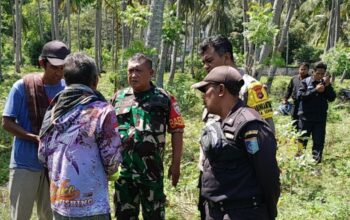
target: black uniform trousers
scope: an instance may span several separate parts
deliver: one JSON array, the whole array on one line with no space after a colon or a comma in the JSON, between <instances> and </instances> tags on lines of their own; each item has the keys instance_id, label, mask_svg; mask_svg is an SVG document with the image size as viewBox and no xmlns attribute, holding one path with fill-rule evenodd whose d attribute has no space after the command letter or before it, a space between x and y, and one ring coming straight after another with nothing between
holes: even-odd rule
<instances>
[{"instance_id":1,"label":"black uniform trousers","mask_svg":"<svg viewBox=\"0 0 350 220\"><path fill-rule=\"evenodd\" d=\"M314 122L316 121L311 121L299 120L299 127L301 131L306 131L301 137L300 141L303 145L305 149L308 141L307 139L312 135L313 144L312 149L313 158L318 162L321 162L323 150L324 148L325 139L326 127L326 121L320 121Z\"/></svg>"},{"instance_id":2,"label":"black uniform trousers","mask_svg":"<svg viewBox=\"0 0 350 220\"><path fill-rule=\"evenodd\" d=\"M212 208L210 206L207 202L205 206L206 216L205 220L271 220L275 218L269 218L268 210L264 204L262 204L256 207L238 208L234 208L222 209L218 207Z\"/></svg>"},{"instance_id":3,"label":"black uniform trousers","mask_svg":"<svg viewBox=\"0 0 350 220\"><path fill-rule=\"evenodd\" d=\"M298 116L299 102L301 101L295 100L294 101L293 105L294 104L293 108L291 112L291 116L293 121L293 124L292 124L296 129L298 132L299 128L299 116Z\"/></svg>"},{"instance_id":4,"label":"black uniform trousers","mask_svg":"<svg viewBox=\"0 0 350 220\"><path fill-rule=\"evenodd\" d=\"M199 212L200 212L200 218L201 220L205 220L206 217L205 216L206 212L205 214L205 204L204 206L205 199L202 195L201 193L202 177L203 173L204 172L200 171L198 182L199 193L198 204L197 204Z\"/></svg>"}]
</instances>

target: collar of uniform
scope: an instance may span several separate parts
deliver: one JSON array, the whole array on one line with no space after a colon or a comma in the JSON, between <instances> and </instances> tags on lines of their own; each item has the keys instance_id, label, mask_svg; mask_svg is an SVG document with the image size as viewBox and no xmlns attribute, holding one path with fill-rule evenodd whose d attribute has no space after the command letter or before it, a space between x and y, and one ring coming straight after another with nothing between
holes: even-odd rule
<instances>
[{"instance_id":1,"label":"collar of uniform","mask_svg":"<svg viewBox=\"0 0 350 220\"><path fill-rule=\"evenodd\" d=\"M309 77L311 77L311 78L310 82L313 83L319 83L319 81L316 81L313 75ZM305 79L306 79L306 78L305 77Z\"/></svg>"},{"instance_id":2,"label":"collar of uniform","mask_svg":"<svg viewBox=\"0 0 350 220\"><path fill-rule=\"evenodd\" d=\"M231 117L227 117L229 116L236 112L238 109L245 106L243 101L240 98L234 107L233 107L228 115L223 121L224 124L227 124L232 125L233 123L233 119ZM226 119L229 118L228 120Z\"/></svg>"},{"instance_id":3,"label":"collar of uniform","mask_svg":"<svg viewBox=\"0 0 350 220\"><path fill-rule=\"evenodd\" d=\"M309 77L311 76L308 74L303 78L300 78L302 77L298 74L297 76L300 81L305 79Z\"/></svg>"},{"instance_id":4,"label":"collar of uniform","mask_svg":"<svg viewBox=\"0 0 350 220\"><path fill-rule=\"evenodd\" d=\"M142 97L149 93L154 91L156 87L154 86L152 82L151 81L151 86L148 90L140 92L135 92L132 90L133 93L135 97Z\"/></svg>"}]
</instances>

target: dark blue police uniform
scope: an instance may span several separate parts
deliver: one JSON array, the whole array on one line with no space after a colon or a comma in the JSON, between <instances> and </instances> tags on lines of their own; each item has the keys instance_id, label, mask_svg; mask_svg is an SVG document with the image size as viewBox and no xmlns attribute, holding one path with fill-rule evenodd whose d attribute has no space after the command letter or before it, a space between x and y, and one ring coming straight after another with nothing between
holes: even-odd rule
<instances>
[{"instance_id":1,"label":"dark blue police uniform","mask_svg":"<svg viewBox=\"0 0 350 220\"><path fill-rule=\"evenodd\" d=\"M223 219L274 219L277 215L277 203L280 193L279 170L276 159L276 141L272 132L267 123L262 120L260 115L253 109L244 107L243 103L240 99L226 118L221 122L212 123L204 128L201 140L201 146L205 155L203 170L201 190L203 196L206 200L206 219L210 220Z\"/></svg>"},{"instance_id":2,"label":"dark blue police uniform","mask_svg":"<svg viewBox=\"0 0 350 220\"><path fill-rule=\"evenodd\" d=\"M285 93L284 99L287 100L291 97L293 101L294 106L292 110L291 117L292 115L293 125L297 130L299 129L298 124L299 118L298 114L299 104L298 93L300 86L302 80L299 75L295 75L290 81L288 85L286 95Z\"/></svg>"},{"instance_id":3,"label":"dark blue police uniform","mask_svg":"<svg viewBox=\"0 0 350 220\"><path fill-rule=\"evenodd\" d=\"M316 87L321 81L315 81L314 77L310 76L302 81L298 93L298 98L300 102L299 107L298 116L299 114L299 123L300 131L307 131L301 136L303 137L299 140L303 145L306 149L307 142L307 138L312 134L313 144L312 151L314 159L318 162L321 162L323 151L325 139L328 102L334 101L336 97L333 87L330 85L326 86L324 92L317 92Z\"/></svg>"}]
</instances>

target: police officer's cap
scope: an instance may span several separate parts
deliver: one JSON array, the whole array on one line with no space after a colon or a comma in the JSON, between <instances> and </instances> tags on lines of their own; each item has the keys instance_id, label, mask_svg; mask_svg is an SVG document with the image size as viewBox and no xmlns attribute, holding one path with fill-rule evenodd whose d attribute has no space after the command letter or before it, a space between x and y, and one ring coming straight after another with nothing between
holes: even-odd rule
<instances>
[{"instance_id":1,"label":"police officer's cap","mask_svg":"<svg viewBox=\"0 0 350 220\"><path fill-rule=\"evenodd\" d=\"M230 66L220 66L211 70L207 76L203 79L203 81L196 83L192 85L192 88L196 88L202 92L204 92L204 89L208 84L213 83L223 84L227 87L237 87L241 88L243 86L244 82L241 75L238 71L238 70Z\"/></svg>"}]
</instances>

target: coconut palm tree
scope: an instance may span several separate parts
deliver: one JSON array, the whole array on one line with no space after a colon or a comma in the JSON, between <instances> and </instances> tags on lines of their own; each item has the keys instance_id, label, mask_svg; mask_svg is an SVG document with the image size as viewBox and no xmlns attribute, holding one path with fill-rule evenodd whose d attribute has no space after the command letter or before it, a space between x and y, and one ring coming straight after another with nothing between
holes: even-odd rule
<instances>
[{"instance_id":1,"label":"coconut palm tree","mask_svg":"<svg viewBox=\"0 0 350 220\"><path fill-rule=\"evenodd\" d=\"M232 1L228 0L212 0L209 5L205 8L202 19L201 20L203 24L207 27L208 33L210 35L215 35L219 34L226 35L227 37L232 30L232 24L231 19L232 15L230 13L231 5L233 4Z\"/></svg>"},{"instance_id":2,"label":"coconut palm tree","mask_svg":"<svg viewBox=\"0 0 350 220\"><path fill-rule=\"evenodd\" d=\"M160 48L159 42L161 42L162 27L163 21L163 16L165 0L152 0L150 6L150 10L152 14L149 19L149 22L147 30L146 39L145 43L147 48L156 48L158 52Z\"/></svg>"},{"instance_id":3,"label":"coconut palm tree","mask_svg":"<svg viewBox=\"0 0 350 220\"><path fill-rule=\"evenodd\" d=\"M41 3L40 5L41 1L40 0L36 0L37 6L38 19L39 23L39 32L40 42L43 42L44 36L43 31L44 33L43 28L42 20L41 11Z\"/></svg>"},{"instance_id":4,"label":"coconut palm tree","mask_svg":"<svg viewBox=\"0 0 350 220\"><path fill-rule=\"evenodd\" d=\"M52 39L60 40L59 27L59 20L58 16L59 6L59 0L51 0L51 20L52 30L51 28L52 34Z\"/></svg>"},{"instance_id":5,"label":"coconut palm tree","mask_svg":"<svg viewBox=\"0 0 350 220\"><path fill-rule=\"evenodd\" d=\"M1 18L2 12L2 6L0 3L0 82L3 81L2 66L2 29L1 31L2 27L2 16Z\"/></svg>"},{"instance_id":6,"label":"coconut palm tree","mask_svg":"<svg viewBox=\"0 0 350 220\"><path fill-rule=\"evenodd\" d=\"M102 23L102 0L97 0L96 3L96 9L95 7L96 13L95 34L95 61L97 66L98 72L101 72L102 68L102 50L101 41Z\"/></svg>"},{"instance_id":7,"label":"coconut palm tree","mask_svg":"<svg viewBox=\"0 0 350 220\"><path fill-rule=\"evenodd\" d=\"M152 14L149 18L149 23L147 29L145 44L147 48L156 48L157 54L158 54L160 50L160 46L159 42L161 42L162 29L165 0L151 0L150 5L150 11ZM154 55L152 58L154 69L157 69L157 55Z\"/></svg>"},{"instance_id":8,"label":"coconut palm tree","mask_svg":"<svg viewBox=\"0 0 350 220\"><path fill-rule=\"evenodd\" d=\"M179 43L179 39L175 39L173 43L171 58L170 76L169 77L168 83L171 84L172 84L174 78L176 67L176 62L177 54ZM182 15L180 10L181 8L181 1L179 0L177 0L176 5L176 18L179 20L181 20Z\"/></svg>"},{"instance_id":9,"label":"coconut palm tree","mask_svg":"<svg viewBox=\"0 0 350 220\"><path fill-rule=\"evenodd\" d=\"M22 4L21 0L15 0L15 71L18 73L22 72L20 67L21 65L21 51L22 43L21 45L22 37Z\"/></svg>"}]
</instances>

